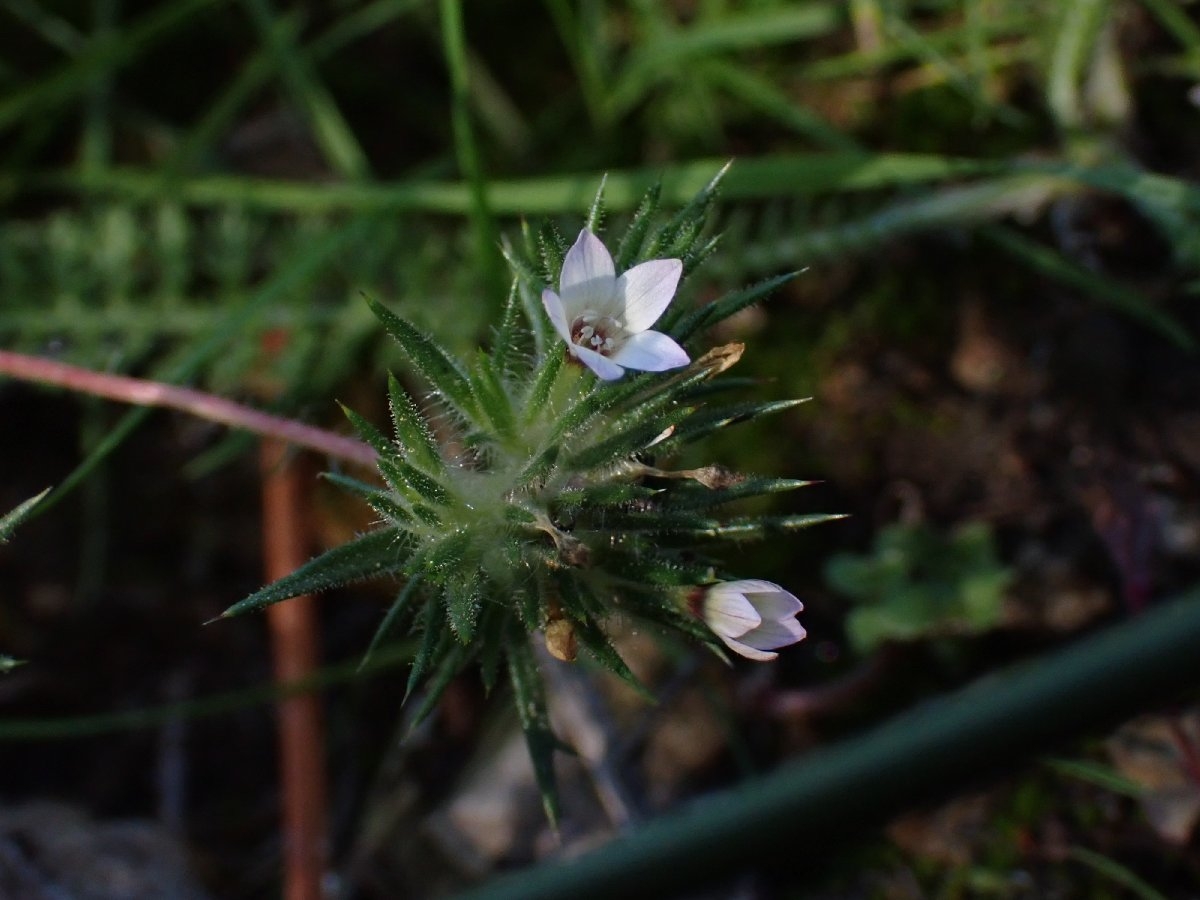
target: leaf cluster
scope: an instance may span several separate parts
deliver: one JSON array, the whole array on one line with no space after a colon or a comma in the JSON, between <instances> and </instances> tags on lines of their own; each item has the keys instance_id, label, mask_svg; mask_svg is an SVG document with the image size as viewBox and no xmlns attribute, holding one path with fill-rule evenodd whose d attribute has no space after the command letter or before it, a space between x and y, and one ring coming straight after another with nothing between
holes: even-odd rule
<instances>
[{"instance_id":1,"label":"leaf cluster","mask_svg":"<svg viewBox=\"0 0 1200 900\"><path fill-rule=\"evenodd\" d=\"M978 634L994 628L1000 621L1005 593L1013 577L1010 570L999 563L992 533L986 524L975 521L946 536L928 526L893 525L881 531L870 554L838 554L827 562L824 578L833 589L851 598L856 605L846 618L847 635L858 653L867 654L884 642L917 640L940 636Z\"/></svg>"}]
</instances>

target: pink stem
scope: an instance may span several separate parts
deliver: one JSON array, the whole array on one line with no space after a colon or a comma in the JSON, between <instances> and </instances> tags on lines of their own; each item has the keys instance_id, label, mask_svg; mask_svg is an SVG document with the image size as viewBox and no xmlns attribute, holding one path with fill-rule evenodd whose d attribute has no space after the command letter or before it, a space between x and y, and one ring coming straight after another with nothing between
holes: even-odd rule
<instances>
[{"instance_id":1,"label":"pink stem","mask_svg":"<svg viewBox=\"0 0 1200 900\"><path fill-rule=\"evenodd\" d=\"M272 437L337 458L372 466L377 459L374 450L359 441L289 419L265 413L201 391L152 381L98 372L43 358L0 350L0 374L23 380L58 386L71 390L135 405L176 409L203 419L265 436Z\"/></svg>"}]
</instances>

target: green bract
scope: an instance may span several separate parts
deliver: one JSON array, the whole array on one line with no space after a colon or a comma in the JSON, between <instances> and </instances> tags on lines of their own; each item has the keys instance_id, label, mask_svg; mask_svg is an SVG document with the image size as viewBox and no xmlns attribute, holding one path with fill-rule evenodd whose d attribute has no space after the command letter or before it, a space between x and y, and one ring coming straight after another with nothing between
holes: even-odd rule
<instances>
[{"instance_id":1,"label":"green bract","mask_svg":"<svg viewBox=\"0 0 1200 900\"><path fill-rule=\"evenodd\" d=\"M544 287L555 284L568 244L549 227L536 240L526 231L523 250L507 253L516 275L493 345L465 363L387 307L368 301L386 330L398 341L431 394L428 409L415 402L394 377L388 377L393 434L387 437L352 410L345 411L361 437L377 451L382 487L335 474L330 478L363 498L378 514L380 527L328 552L228 609L225 616L255 610L283 599L360 579L394 575L403 585L372 646L404 630L419 636L408 689L426 688L416 718L427 714L450 679L469 664L478 664L486 688L492 688L506 667L549 816L556 816L552 758L557 742L551 732L531 634L540 634L551 654L568 662L580 651L641 690L605 630L616 617L648 621L719 650L721 644L689 602L701 586L715 582L720 565L711 549L722 538L745 540L825 522L833 516L731 517L720 514L725 503L803 486L802 481L751 478L714 466L680 472L660 467L673 451L724 427L788 408L796 403L724 403L720 374L737 362L744 348L736 343L705 350L693 345L704 330L763 297L785 278L735 293L690 313L674 302L656 326L688 349L691 363L667 372L630 373L607 383L571 360L538 301ZM681 259L685 276L715 245L700 235L716 181L679 214L655 227L656 192L647 197L615 253L619 272L648 259ZM437 416L440 440L428 428L428 414ZM592 230L599 215L599 199L587 224Z\"/></svg>"}]
</instances>

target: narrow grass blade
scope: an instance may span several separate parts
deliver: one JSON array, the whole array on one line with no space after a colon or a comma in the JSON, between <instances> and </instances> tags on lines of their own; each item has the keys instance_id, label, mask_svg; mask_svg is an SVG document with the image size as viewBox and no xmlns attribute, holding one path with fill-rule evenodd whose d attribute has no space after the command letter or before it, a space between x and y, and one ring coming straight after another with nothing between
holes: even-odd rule
<instances>
[{"instance_id":1,"label":"narrow grass blade","mask_svg":"<svg viewBox=\"0 0 1200 900\"><path fill-rule=\"evenodd\" d=\"M308 120L317 144L333 169L347 179L364 179L370 175L368 160L352 130L342 115L333 97L317 75L307 56L295 40L295 31L279 26L279 17L267 0L242 0L242 5L248 9L281 74L288 90Z\"/></svg>"},{"instance_id":2,"label":"narrow grass blade","mask_svg":"<svg viewBox=\"0 0 1200 900\"><path fill-rule=\"evenodd\" d=\"M1181 348L1194 352L1197 348L1196 340L1174 316L1152 306L1141 294L1074 264L1052 249L1028 239L1014 230L1000 226L981 229L982 236L989 242L1011 254L1023 263L1041 274L1074 288L1115 309L1163 336Z\"/></svg>"},{"instance_id":3,"label":"narrow grass blade","mask_svg":"<svg viewBox=\"0 0 1200 900\"><path fill-rule=\"evenodd\" d=\"M37 504L52 490L48 488L23 502L0 519L0 544L8 541L16 527L26 518Z\"/></svg>"}]
</instances>

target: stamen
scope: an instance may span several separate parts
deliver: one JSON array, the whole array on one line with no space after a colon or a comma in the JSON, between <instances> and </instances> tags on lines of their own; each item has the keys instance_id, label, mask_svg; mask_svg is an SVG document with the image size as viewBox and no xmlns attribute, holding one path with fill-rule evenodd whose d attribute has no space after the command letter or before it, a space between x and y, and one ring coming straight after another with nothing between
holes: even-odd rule
<instances>
[{"instance_id":1,"label":"stamen","mask_svg":"<svg viewBox=\"0 0 1200 900\"><path fill-rule=\"evenodd\" d=\"M572 343L588 348L607 356L616 350L623 332L619 323L613 318L591 312L587 312L575 318L570 331Z\"/></svg>"}]
</instances>

